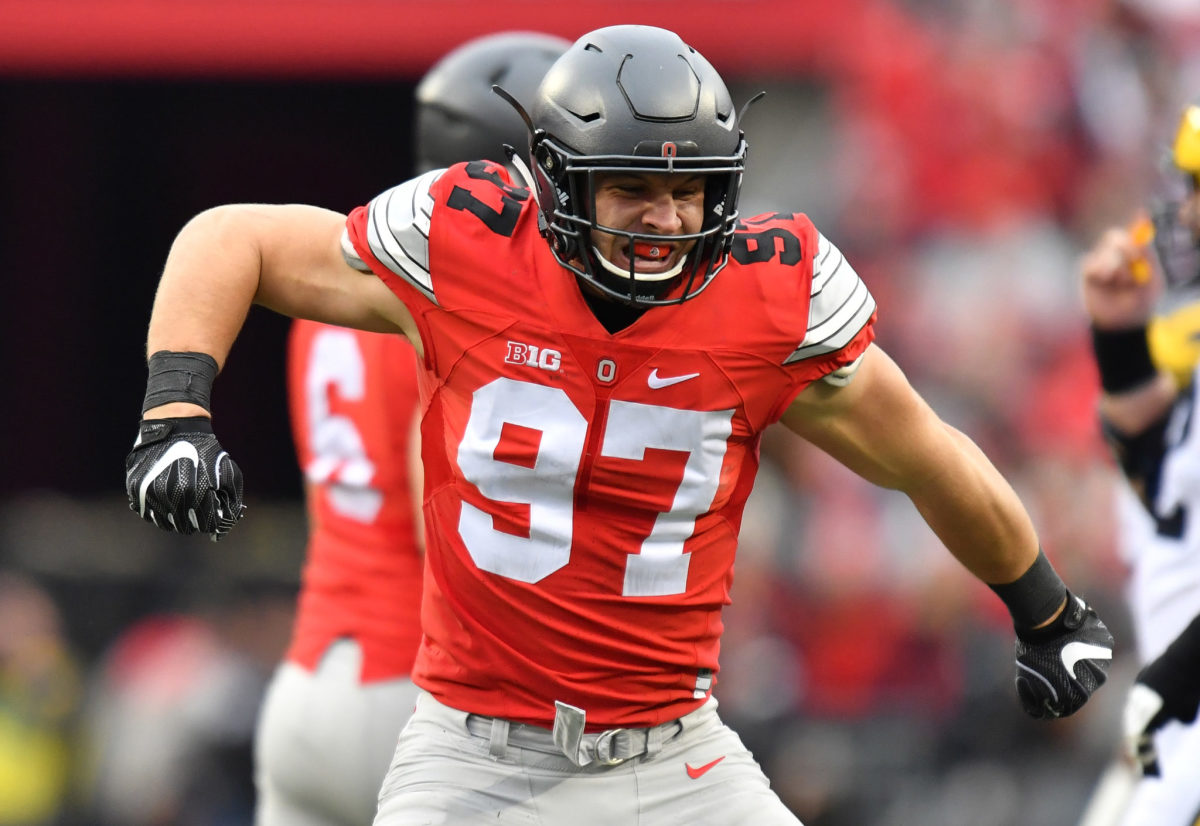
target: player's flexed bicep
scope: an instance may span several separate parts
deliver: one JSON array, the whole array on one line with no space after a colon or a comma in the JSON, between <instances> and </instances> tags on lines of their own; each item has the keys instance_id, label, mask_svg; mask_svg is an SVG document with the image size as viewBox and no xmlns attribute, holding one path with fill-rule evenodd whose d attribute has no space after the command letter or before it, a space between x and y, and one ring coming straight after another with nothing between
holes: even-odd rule
<instances>
[{"instance_id":1,"label":"player's flexed bicep","mask_svg":"<svg viewBox=\"0 0 1200 826\"><path fill-rule=\"evenodd\" d=\"M172 245L155 300L147 342L149 373L138 436L126 462L125 484L131 507L150 523L182 533L207 532L215 539L227 533L243 513L241 471L215 438L210 422L210 388L254 302L287 314L373 330L412 333L415 327L405 307L376 279L356 271L346 262L341 245L344 217L334 212L307 206L226 205L199 214L182 229Z\"/></svg>"},{"instance_id":2,"label":"player's flexed bicep","mask_svg":"<svg viewBox=\"0 0 1200 826\"><path fill-rule=\"evenodd\" d=\"M350 268L343 255L340 243L345 217L329 210L301 205L268 205L240 204L214 208L197 215L181 231L172 245L156 296L148 338L148 351L203 352L223 363L252 303L258 303L287 315L377 331L412 330L406 308L374 279Z\"/></svg>"},{"instance_id":3,"label":"player's flexed bicep","mask_svg":"<svg viewBox=\"0 0 1200 826\"><path fill-rule=\"evenodd\" d=\"M799 394L786 411L781 421L789 428L824 450L867 480L886 488L905 489L915 471L928 460L929 445L943 445L947 437L945 426L911 387L895 363L877 345L871 344L856 363L852 379L847 382L816 382Z\"/></svg>"}]
</instances>

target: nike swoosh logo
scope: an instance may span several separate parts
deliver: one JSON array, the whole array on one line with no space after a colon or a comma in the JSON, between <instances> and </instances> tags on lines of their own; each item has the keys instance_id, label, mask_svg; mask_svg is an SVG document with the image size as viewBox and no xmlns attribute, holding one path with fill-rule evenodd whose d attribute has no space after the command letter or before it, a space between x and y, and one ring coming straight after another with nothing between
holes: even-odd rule
<instances>
[{"instance_id":1,"label":"nike swoosh logo","mask_svg":"<svg viewBox=\"0 0 1200 826\"><path fill-rule=\"evenodd\" d=\"M1061 658L1064 666L1071 675L1075 676L1074 667L1081 659L1094 659L1111 660L1113 655L1112 650L1105 647L1079 641L1075 641L1064 646L1061 652Z\"/></svg>"},{"instance_id":2,"label":"nike swoosh logo","mask_svg":"<svg viewBox=\"0 0 1200 826\"><path fill-rule=\"evenodd\" d=\"M697 377L701 374L699 372L670 377L659 377L657 367L651 373L647 380L648 386L652 389L662 389Z\"/></svg>"},{"instance_id":3,"label":"nike swoosh logo","mask_svg":"<svg viewBox=\"0 0 1200 826\"><path fill-rule=\"evenodd\" d=\"M718 764L725 759L724 755L700 767L694 767L689 764L685 763L685 768L687 773L690 778L695 779L699 778Z\"/></svg>"},{"instance_id":4,"label":"nike swoosh logo","mask_svg":"<svg viewBox=\"0 0 1200 826\"><path fill-rule=\"evenodd\" d=\"M139 515L144 516L146 495L148 487L152 484L156 477L168 468L178 459L190 459L193 463L194 467L198 469L199 465L198 451L195 446L185 441L179 441L169 447L152 466L142 481L139 490Z\"/></svg>"}]
</instances>

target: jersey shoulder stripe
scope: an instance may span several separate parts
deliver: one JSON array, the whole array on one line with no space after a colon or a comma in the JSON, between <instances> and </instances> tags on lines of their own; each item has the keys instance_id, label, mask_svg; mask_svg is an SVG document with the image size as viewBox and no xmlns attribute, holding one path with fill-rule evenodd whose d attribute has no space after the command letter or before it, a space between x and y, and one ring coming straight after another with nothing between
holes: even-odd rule
<instances>
[{"instance_id":1,"label":"jersey shoulder stripe","mask_svg":"<svg viewBox=\"0 0 1200 826\"><path fill-rule=\"evenodd\" d=\"M785 360L785 364L827 354L841 349L850 343L870 320L876 309L876 304L865 284L838 248L818 232L818 248L814 257L807 332L803 341Z\"/></svg>"},{"instance_id":2,"label":"jersey shoulder stripe","mask_svg":"<svg viewBox=\"0 0 1200 826\"><path fill-rule=\"evenodd\" d=\"M434 204L430 188L444 170L433 170L390 189L376 197L368 204L366 225L369 250L380 263L436 303L429 267L429 227ZM348 264L361 269L361 262L347 258Z\"/></svg>"}]
</instances>

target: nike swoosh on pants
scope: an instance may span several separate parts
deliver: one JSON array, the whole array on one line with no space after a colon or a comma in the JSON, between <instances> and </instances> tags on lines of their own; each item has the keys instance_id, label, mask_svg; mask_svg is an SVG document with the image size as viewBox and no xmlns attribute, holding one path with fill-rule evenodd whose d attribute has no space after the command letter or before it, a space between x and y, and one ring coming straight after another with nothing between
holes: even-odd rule
<instances>
[{"instance_id":1,"label":"nike swoosh on pants","mask_svg":"<svg viewBox=\"0 0 1200 826\"><path fill-rule=\"evenodd\" d=\"M693 779L697 779L714 767L723 760L725 759L725 755L723 755L704 765L698 767L694 767L689 764L685 763L685 768L689 777Z\"/></svg>"}]
</instances>

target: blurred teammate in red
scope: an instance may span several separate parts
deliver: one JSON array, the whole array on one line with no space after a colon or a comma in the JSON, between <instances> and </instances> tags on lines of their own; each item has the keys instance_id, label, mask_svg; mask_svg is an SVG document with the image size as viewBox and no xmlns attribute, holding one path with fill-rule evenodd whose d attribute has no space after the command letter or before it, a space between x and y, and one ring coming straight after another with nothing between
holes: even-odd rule
<instances>
[{"instance_id":1,"label":"blurred teammate in red","mask_svg":"<svg viewBox=\"0 0 1200 826\"><path fill-rule=\"evenodd\" d=\"M419 620L422 567L420 504L422 480L417 431L419 408L416 355L406 338L299 320L292 325L288 346L288 388L294 439L305 484L310 533L293 636L286 659L278 668L265 698L256 736L257 826L352 826L371 822L380 785L395 748L397 735L411 713L418 690L409 677L421 636ZM546 69L570 44L558 38L529 31L484 36L460 46L436 64L417 87L416 165L420 173L478 157L504 161L503 144L523 145L526 127L509 105L491 92L491 83L502 82L523 96L532 95Z\"/></svg>"},{"instance_id":2,"label":"blurred teammate in red","mask_svg":"<svg viewBox=\"0 0 1200 826\"><path fill-rule=\"evenodd\" d=\"M194 217L173 243L151 317L149 375L139 436L127 461L127 494L141 517L167 529L221 537L242 515L240 473L211 430L209 388L251 304L365 329L405 333L420 355L427 550L420 647L412 678L423 689L381 790L378 826L433 824L791 824L797 824L737 735L721 721L712 693L743 508L754 481L762 432L778 421L874 483L903 490L954 555L1003 599L1014 619L1016 686L1024 710L1038 718L1076 712L1105 679L1113 639L1095 612L1056 575L1016 494L970 440L941 421L874 341L875 301L842 253L803 214L780 211L742 220L736 211L748 149L730 93L712 65L671 31L646 26L612 26L583 35L551 66L528 106L529 142L516 179L502 165L477 160L428 173L389 189L348 216L311 206L226 205Z\"/></svg>"}]
</instances>

